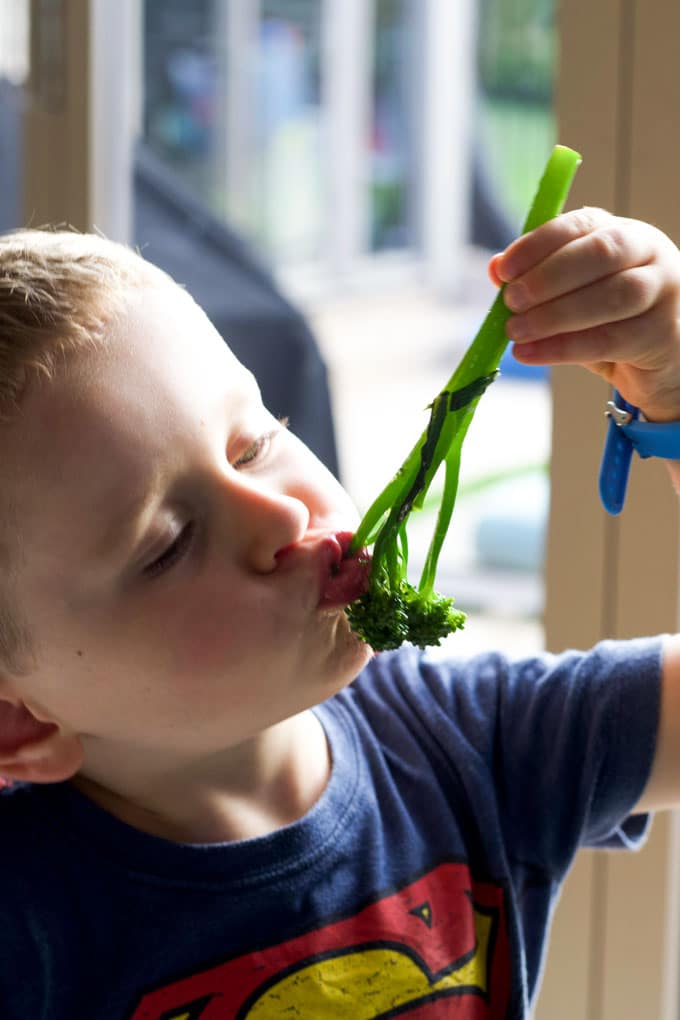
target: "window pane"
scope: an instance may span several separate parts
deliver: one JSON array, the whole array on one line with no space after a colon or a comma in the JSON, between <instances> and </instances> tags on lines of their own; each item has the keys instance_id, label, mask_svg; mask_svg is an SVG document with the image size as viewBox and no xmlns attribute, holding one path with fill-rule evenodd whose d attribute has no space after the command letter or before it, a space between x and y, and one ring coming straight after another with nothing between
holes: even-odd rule
<instances>
[{"instance_id":1,"label":"window pane","mask_svg":"<svg viewBox=\"0 0 680 1020\"><path fill-rule=\"evenodd\" d=\"M0 78L9 82L13 85L23 85L27 79L29 63L29 0L3 0L0 10Z\"/></svg>"},{"instance_id":2,"label":"window pane","mask_svg":"<svg viewBox=\"0 0 680 1020\"><path fill-rule=\"evenodd\" d=\"M553 81L556 39L555 0L484 0L481 4L478 41L479 121L479 145L496 195L515 229L519 229L533 192L535 181L555 140L555 120L553 110Z\"/></svg>"},{"instance_id":3,"label":"window pane","mask_svg":"<svg viewBox=\"0 0 680 1020\"><path fill-rule=\"evenodd\" d=\"M259 3L228 0L145 0L145 71L144 132L147 143L213 210L252 239L271 260L279 263L309 260L319 254L324 213L322 178L322 110L320 76L321 0L263 0Z\"/></svg>"},{"instance_id":4,"label":"window pane","mask_svg":"<svg viewBox=\"0 0 680 1020\"><path fill-rule=\"evenodd\" d=\"M321 78L320 58L322 6L320 0L262 0L255 62L256 100L254 111L251 190L246 218L233 206L231 210L276 262L297 262L312 259L319 254L324 213Z\"/></svg>"},{"instance_id":5,"label":"window pane","mask_svg":"<svg viewBox=\"0 0 680 1020\"><path fill-rule=\"evenodd\" d=\"M22 130L22 111L24 91L29 71L29 0L5 0L0 6L0 231L18 227L23 224L22 175L23 153Z\"/></svg>"},{"instance_id":6,"label":"window pane","mask_svg":"<svg viewBox=\"0 0 680 1020\"><path fill-rule=\"evenodd\" d=\"M371 206L370 243L373 251L415 246L413 183L415 179L414 111L415 101L415 10L412 0L376 0L372 109L370 202Z\"/></svg>"},{"instance_id":7,"label":"window pane","mask_svg":"<svg viewBox=\"0 0 680 1020\"><path fill-rule=\"evenodd\" d=\"M215 189L213 163L216 146L216 98L217 78L214 48L216 16L214 0L194 0L190 5L178 0L146 0L144 34L144 109L143 130L147 143L192 189L203 195L211 206L219 206L219 195Z\"/></svg>"},{"instance_id":8,"label":"window pane","mask_svg":"<svg viewBox=\"0 0 680 1020\"><path fill-rule=\"evenodd\" d=\"M338 215L331 202L328 152L337 152L340 140L327 134L340 128L329 116L328 62L324 60L322 43L333 0L226 0L145 0L144 137L150 148L218 215L225 218L257 245L272 263L287 266L333 259L331 239L342 233L332 219ZM364 74L369 118L366 158L365 194L356 196L362 235L370 252L417 248L419 243L418 198L423 186L418 131L421 97L419 62L425 59L420 32L423 10L417 0L364 0L370 15L368 49L373 58L367 69L359 66L350 37L343 36L338 56L347 75ZM364 134L362 124L344 125L352 140Z\"/></svg>"}]
</instances>

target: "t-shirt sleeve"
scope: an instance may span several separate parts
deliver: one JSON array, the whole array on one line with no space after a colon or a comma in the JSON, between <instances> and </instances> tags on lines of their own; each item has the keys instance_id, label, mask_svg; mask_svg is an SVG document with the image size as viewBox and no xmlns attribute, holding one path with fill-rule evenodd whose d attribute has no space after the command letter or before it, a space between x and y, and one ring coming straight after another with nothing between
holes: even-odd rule
<instances>
[{"instance_id":1,"label":"t-shirt sleeve","mask_svg":"<svg viewBox=\"0 0 680 1020\"><path fill-rule=\"evenodd\" d=\"M480 823L503 828L504 843L527 864L563 873L579 846L637 847L646 832L647 816L631 816L649 776L655 748L660 700L661 638L622 642L604 641L589 652L568 651L559 655L547 654L514 662L496 654L484 654L466 662L445 662L426 653L417 659L418 684L408 683L402 676L402 693L421 714L423 724L456 771L461 783L476 793L476 811L489 816ZM489 792L486 808L482 802L485 787Z\"/></svg>"}]
</instances>

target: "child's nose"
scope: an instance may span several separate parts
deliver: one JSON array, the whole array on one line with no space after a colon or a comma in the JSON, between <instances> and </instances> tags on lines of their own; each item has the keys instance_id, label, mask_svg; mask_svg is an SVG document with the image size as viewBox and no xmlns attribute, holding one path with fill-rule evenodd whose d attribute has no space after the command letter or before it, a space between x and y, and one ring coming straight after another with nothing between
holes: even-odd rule
<instances>
[{"instance_id":1,"label":"child's nose","mask_svg":"<svg viewBox=\"0 0 680 1020\"><path fill-rule=\"evenodd\" d=\"M297 498L274 490L241 482L239 495L236 525L239 533L237 543L245 566L259 573L271 573L277 566L276 556L280 550L301 540L309 529L310 513L304 502Z\"/></svg>"}]
</instances>

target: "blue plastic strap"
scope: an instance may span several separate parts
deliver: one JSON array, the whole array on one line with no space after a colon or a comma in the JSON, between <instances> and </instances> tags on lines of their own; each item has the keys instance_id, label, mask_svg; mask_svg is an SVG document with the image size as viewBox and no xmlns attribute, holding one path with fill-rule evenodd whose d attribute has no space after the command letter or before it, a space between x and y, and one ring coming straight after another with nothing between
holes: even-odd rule
<instances>
[{"instance_id":1,"label":"blue plastic strap","mask_svg":"<svg viewBox=\"0 0 680 1020\"><path fill-rule=\"evenodd\" d=\"M653 456L673 460L680 460L680 422L666 423L659 423L632 421L629 425L620 426L640 457L645 458Z\"/></svg>"},{"instance_id":2,"label":"blue plastic strap","mask_svg":"<svg viewBox=\"0 0 680 1020\"><path fill-rule=\"evenodd\" d=\"M617 425L612 416L609 423L601 465L599 479L599 490L602 503L606 511L612 515L619 515L624 506L633 448L633 442L626 432L630 426ZM639 413L639 409L625 401L618 392L614 390L614 402L617 407L628 412L637 420Z\"/></svg>"},{"instance_id":3,"label":"blue plastic strap","mask_svg":"<svg viewBox=\"0 0 680 1020\"><path fill-rule=\"evenodd\" d=\"M617 424L613 412L608 428L600 472L599 485L600 497L605 509L612 515L619 515L624 505L632 453L634 449L641 458L656 457L672 460L680 460L680 422L664 423L654 423L639 420L639 409L622 398L618 391L614 391L615 412L627 412L631 418L625 423Z\"/></svg>"}]
</instances>

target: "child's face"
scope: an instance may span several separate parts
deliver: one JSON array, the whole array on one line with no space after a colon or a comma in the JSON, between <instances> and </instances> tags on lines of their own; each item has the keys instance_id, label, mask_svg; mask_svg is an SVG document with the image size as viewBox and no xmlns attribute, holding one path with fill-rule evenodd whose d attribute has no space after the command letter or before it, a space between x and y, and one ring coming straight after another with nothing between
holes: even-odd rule
<instances>
[{"instance_id":1,"label":"child's face","mask_svg":"<svg viewBox=\"0 0 680 1020\"><path fill-rule=\"evenodd\" d=\"M76 355L54 381L32 386L17 417L0 432L3 472L20 526L19 599L37 643L37 665L25 679L28 705L87 738L190 754L228 747L325 698L355 677L371 653L350 631L341 605L318 605L339 547L329 535L356 527L356 511L340 486L306 447L265 411L255 384L201 312L179 288L162 289L144 288L102 348Z\"/></svg>"}]
</instances>

